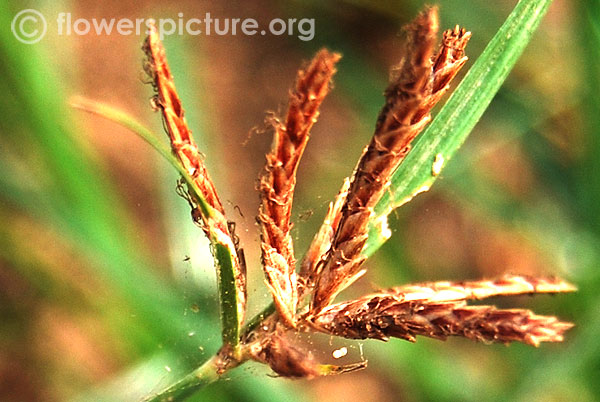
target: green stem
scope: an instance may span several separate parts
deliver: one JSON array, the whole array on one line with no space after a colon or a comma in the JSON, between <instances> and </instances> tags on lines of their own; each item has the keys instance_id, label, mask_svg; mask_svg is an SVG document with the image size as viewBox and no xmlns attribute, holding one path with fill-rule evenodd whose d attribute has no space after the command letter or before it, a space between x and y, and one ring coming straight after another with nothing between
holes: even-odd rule
<instances>
[{"instance_id":1,"label":"green stem","mask_svg":"<svg viewBox=\"0 0 600 402\"><path fill-rule=\"evenodd\" d=\"M237 291L235 278L234 274L235 268L230 248L223 244L219 243L218 239L210 239L214 246L213 252L216 262L220 268L218 271L218 281L219 299L221 304L220 309L220 316L222 327L222 338L224 343L233 346L232 355L239 359L241 355L239 342L241 326L239 317L243 316L243 311L238 302L238 298L234 297Z\"/></svg>"},{"instance_id":2,"label":"green stem","mask_svg":"<svg viewBox=\"0 0 600 402\"><path fill-rule=\"evenodd\" d=\"M220 359L217 354L195 370L189 373L179 381L153 396L146 399L146 402L171 402L183 400L204 387L218 380L222 376L218 372L218 367Z\"/></svg>"}]
</instances>

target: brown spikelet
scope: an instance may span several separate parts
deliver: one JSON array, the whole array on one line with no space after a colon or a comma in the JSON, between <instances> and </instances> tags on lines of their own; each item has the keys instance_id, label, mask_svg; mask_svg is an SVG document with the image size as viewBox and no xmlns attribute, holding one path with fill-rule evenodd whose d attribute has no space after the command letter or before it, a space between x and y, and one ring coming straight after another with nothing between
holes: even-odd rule
<instances>
[{"instance_id":1,"label":"brown spikelet","mask_svg":"<svg viewBox=\"0 0 600 402\"><path fill-rule=\"evenodd\" d=\"M448 89L448 84L467 60L464 49L471 34L462 29L456 28L445 33L443 42L435 57L434 50L438 28L437 8L429 8L422 13L406 28L407 34L404 57L399 66L393 70L391 83L385 92L386 102L378 118L374 136L361 157L353 175L347 198L342 210L339 224L316 287L311 304L311 311L316 313L332 302L337 293L357 279L362 274L361 267L364 257L360 254L367 239L368 226L375 206L387 189L392 174L410 150L410 143L423 129L430 120L430 111Z\"/></svg>"},{"instance_id":2,"label":"brown spikelet","mask_svg":"<svg viewBox=\"0 0 600 402\"><path fill-rule=\"evenodd\" d=\"M314 328L327 333L354 339L365 339L370 338L384 340L393 337L415 341L418 334L438 339L445 339L449 336L462 336L476 341L508 343L516 341L538 346L540 342L562 342L564 332L574 325L559 321L556 317L536 315L530 311L521 309L499 310L492 306L468 306L465 299L482 298L493 296L533 293L552 293L573 291L575 287L565 282L552 279L529 280L522 277L507 277L496 281L481 281L456 284L445 282L399 288L386 293L370 295L354 301L336 304L328 307L312 319ZM403 288L407 293L398 291Z\"/></svg>"},{"instance_id":3,"label":"brown spikelet","mask_svg":"<svg viewBox=\"0 0 600 402\"><path fill-rule=\"evenodd\" d=\"M573 285L559 278L537 278L514 275L506 275L498 279L462 282L436 282L407 285L393 288L387 292L403 297L403 301L426 300L430 302L439 302L480 299L496 296L504 296L526 294L555 293L571 292L577 290Z\"/></svg>"},{"instance_id":4,"label":"brown spikelet","mask_svg":"<svg viewBox=\"0 0 600 402\"><path fill-rule=\"evenodd\" d=\"M147 61L145 65L145 69L151 79L157 93L154 104L161 110L173 152L196 183L201 191L205 199L210 206L222 214L224 210L213 183L205 167L200 153L185 119L181 101L177 93L172 75L166 59L165 51L160 39L156 27L152 25L143 47L143 49L147 56Z\"/></svg>"},{"instance_id":5,"label":"brown spikelet","mask_svg":"<svg viewBox=\"0 0 600 402\"><path fill-rule=\"evenodd\" d=\"M209 175L185 118L183 108L175 87L174 81L168 65L164 49L155 26L151 25L146 39L143 46L147 59L144 67L151 79L156 92L153 105L161 111L167 132L170 139L172 151L179 160L201 193L205 201L211 209L210 214L201 213L200 201L193 198L192 194L179 186L178 190L192 205L192 215L195 221L200 224L202 228L213 244L219 244L227 249L234 265L234 281L237 294L238 306L236 306L241 322L245 313L246 289L245 263L241 260L243 256L243 252L239 246L239 241L233 232L234 224L226 219L223 206L218 196L214 185Z\"/></svg>"},{"instance_id":6,"label":"brown spikelet","mask_svg":"<svg viewBox=\"0 0 600 402\"><path fill-rule=\"evenodd\" d=\"M319 113L319 107L329 91L332 77L335 72L335 65L341 56L323 49L314 58L307 68L299 72L294 90L291 92L287 114L284 122L274 121L274 141L272 150L266 157L267 161L260 183L261 206L258 221L261 227L262 255L267 284L273 296L277 310L286 323L291 326L295 326L295 315L297 303L297 283L295 269L295 262L292 239L290 234L291 226L290 218L298 165L309 138L311 128L316 121Z\"/></svg>"}]
</instances>

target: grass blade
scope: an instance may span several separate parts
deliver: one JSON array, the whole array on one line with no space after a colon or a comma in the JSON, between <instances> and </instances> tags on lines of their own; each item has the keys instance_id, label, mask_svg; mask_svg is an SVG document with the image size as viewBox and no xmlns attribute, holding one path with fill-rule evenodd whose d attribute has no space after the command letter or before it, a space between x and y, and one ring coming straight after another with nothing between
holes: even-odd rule
<instances>
[{"instance_id":1,"label":"grass blade","mask_svg":"<svg viewBox=\"0 0 600 402\"><path fill-rule=\"evenodd\" d=\"M215 258L215 263L218 267L218 275L221 309L221 317L224 342L233 346L235 354L239 339L239 320L238 301L236 297L237 291L235 279L235 265L231 252L233 246L230 239L223 236L216 230L210 230L209 239L212 245ZM213 209L206 201L196 183L190 176L187 171L171 153L157 138L152 132L128 114L124 112L101 103L80 98L76 98L71 103L73 107L103 117L128 129L137 135L149 144L177 170L188 185L204 215L211 219L214 213ZM214 226L209 225L209 230Z\"/></svg>"},{"instance_id":2,"label":"grass blade","mask_svg":"<svg viewBox=\"0 0 600 402\"><path fill-rule=\"evenodd\" d=\"M382 219L394 209L408 202L416 195L429 189L443 167L456 152L479 120L529 42L552 0L521 0L514 9L432 123L416 141L412 150L393 176L390 190L381 200L376 208L376 215L371 224L369 239L362 253L368 256L373 254L389 237Z\"/></svg>"},{"instance_id":3,"label":"grass blade","mask_svg":"<svg viewBox=\"0 0 600 402\"><path fill-rule=\"evenodd\" d=\"M171 153L169 149L161 144L156 135L142 124L126 113L120 110L98 102L85 99L80 97L77 97L71 100L71 107L97 115L118 124L134 133L150 145L164 158L174 167L190 187L199 201L204 213L209 214L210 208L202 196L201 192L185 170Z\"/></svg>"}]
</instances>

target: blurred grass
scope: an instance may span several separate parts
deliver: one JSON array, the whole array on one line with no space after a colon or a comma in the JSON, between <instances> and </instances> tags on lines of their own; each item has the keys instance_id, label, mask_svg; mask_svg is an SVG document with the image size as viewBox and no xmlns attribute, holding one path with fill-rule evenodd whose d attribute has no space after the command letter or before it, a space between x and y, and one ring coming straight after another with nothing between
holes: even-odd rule
<instances>
[{"instance_id":1,"label":"blurred grass","mask_svg":"<svg viewBox=\"0 0 600 402\"><path fill-rule=\"evenodd\" d=\"M515 261L527 269L527 260L515 243L534 249L547 273L564 276L580 286L577 295L515 300L542 313L555 313L578 324L562 345L491 347L455 340L444 343L427 340L364 344L369 364L367 372L313 382L293 382L266 378L266 371L254 367L232 374L233 379L211 386L193 400L318 400L334 400L355 382L363 389L345 399L367 401L375 386L390 400L429 401L524 400L597 400L600 357L599 237L600 233L600 139L600 3L582 0L573 2L555 1L532 43L464 147L450 163L432 190L399 210L393 223L394 236L370 262L372 286L392 286L400 281L471 277L492 274L494 269L514 270L514 266L501 266L503 261ZM16 42L7 26L23 5L6 1L0 6L1 106L0 133L0 315L0 400L60 400L79 396L79 400L134 400L150 390L157 390L204 359L217 347L219 332L211 290L213 277L189 281L191 267L182 261L185 253L196 252L192 267L205 266L206 254L194 249L203 245L182 201L172 196L174 183L167 164L158 160L144 171L156 177L174 274L159 265L140 241L131 216L136 207L93 148L66 104L66 95L84 94L67 79L74 74L51 62L57 46L72 46L74 38L28 46ZM337 141L337 149L317 149L314 155L329 153L334 170L322 174L327 180L301 184L298 204L319 210L329 199L315 201L314 194L333 194L353 164L370 133L382 100L388 65L398 58L395 32L421 8L423 2L282 3L267 1L255 6L277 16L316 16L317 36L311 43L271 37L278 50L308 57L323 44L344 54L334 91L328 100L314 135L336 135L323 129L334 107L357 118ZM237 166L227 166L228 154L253 152L253 148L226 149L212 96L204 94L204 67L196 69L184 55L200 51L194 43L172 38L166 44L188 116L218 183L229 199ZM443 28L460 22L475 34L468 55L474 61L515 2L439 1ZM450 250L456 262L446 270L424 258L454 236L461 250ZM423 229L428 213L447 224L437 233ZM81 358L97 348L102 352L97 358L109 368L94 376L94 359ZM231 62L219 59L201 46L206 65ZM66 331L67 343L59 350L56 341L57 327ZM47 2L32 2L31 7L62 12ZM506 167L516 148L521 152L515 168ZM316 227L321 216L317 213L309 221L295 224ZM262 95L239 88L240 99ZM470 225L476 225L479 236L468 237ZM120 63L120 54L114 54L105 63ZM515 177L527 176L532 180L514 184ZM228 38L219 38L218 46L229 46ZM250 156L262 164L261 150ZM317 158L302 167L321 166ZM80 338L89 339L88 347L81 346ZM473 257L483 249L487 258ZM286 86L294 75L282 77ZM252 181L259 169L246 175ZM482 237L496 239L481 245ZM460 222L453 227L449 214ZM433 239L416 237L429 232ZM146 103L143 95L132 102ZM511 240L497 247L498 239ZM268 102L262 109L276 107Z\"/></svg>"}]
</instances>

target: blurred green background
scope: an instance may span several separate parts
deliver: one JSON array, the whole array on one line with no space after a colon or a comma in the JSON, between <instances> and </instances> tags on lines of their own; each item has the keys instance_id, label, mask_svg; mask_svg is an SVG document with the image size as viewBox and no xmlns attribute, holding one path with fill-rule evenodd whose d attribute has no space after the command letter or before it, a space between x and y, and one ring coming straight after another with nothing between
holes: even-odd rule
<instances>
[{"instance_id":1,"label":"blurred green background","mask_svg":"<svg viewBox=\"0 0 600 402\"><path fill-rule=\"evenodd\" d=\"M143 84L141 37L112 35L58 36L56 17L66 11L75 18L178 18L203 18L207 11L215 18L254 18L264 25L274 18L315 18L315 39L305 42L294 36L169 36L164 43L190 123L231 218L236 220L249 265L250 315L270 301L262 279L255 215L257 209L256 180L271 140L263 125L266 111L283 111L297 68L323 45L343 53L335 88L325 102L300 170L294 216L298 258L307 246L344 177L349 175L372 131L390 66L399 61L400 29L425 3L418 1L281 2L268 0L239 2L151 1L141 5L131 0L84 2L5 1L0 4L0 111L0 401L135 400L159 390L206 359L218 348L220 339L214 277L206 241L191 221L186 203L174 194L176 173L142 141L114 124L69 108L69 97L80 95L119 107L162 134L161 120L148 106L152 87ZM332 360L331 351L345 345L350 351L341 363L369 359L367 371L310 381L293 381L270 377L267 369L250 363L196 396L192 400L280 401L600 401L600 249L600 2L555 0L528 49L463 148L443 172L433 189L397 211L391 220L394 236L368 263L369 273L344 295L348 297L411 281L488 278L505 272L562 276L579 286L577 294L492 300L502 307L526 307L577 323L563 344L488 346L461 339L376 342L355 342L319 337L308 339L311 352L322 360ZM513 7L515 1L439 0L442 29L460 24L473 32L468 54L474 61ZM48 32L41 42L28 46L17 41L10 30L12 17L24 8L38 9L48 20Z\"/></svg>"}]
</instances>

